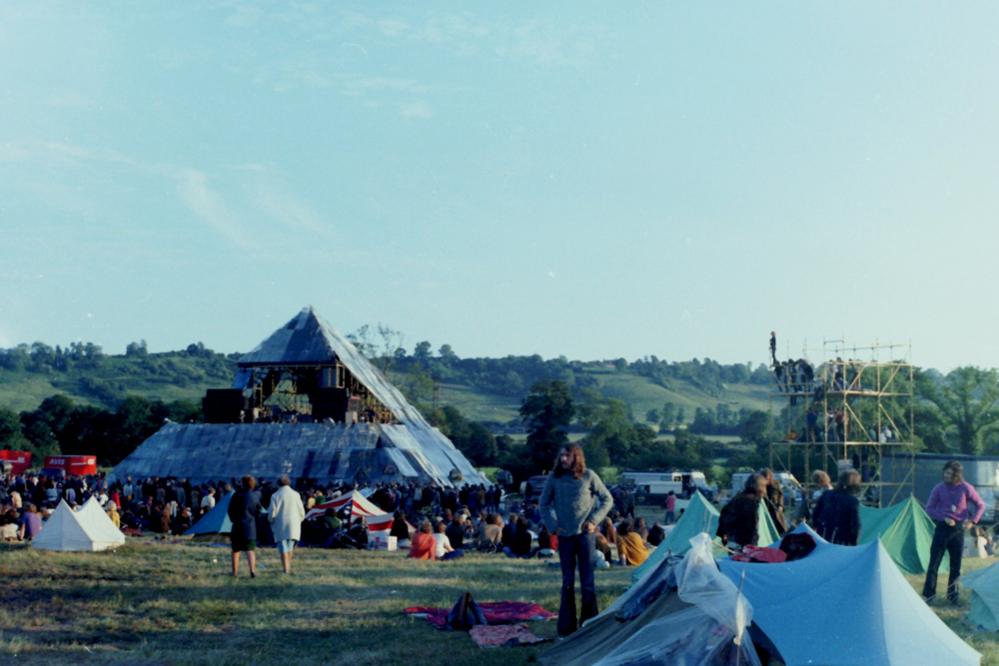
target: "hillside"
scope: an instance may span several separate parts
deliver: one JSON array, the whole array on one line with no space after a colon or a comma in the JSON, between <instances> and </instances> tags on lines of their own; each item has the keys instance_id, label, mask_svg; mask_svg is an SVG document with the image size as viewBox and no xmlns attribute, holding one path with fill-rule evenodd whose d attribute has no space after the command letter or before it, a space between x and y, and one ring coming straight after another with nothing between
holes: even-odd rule
<instances>
[{"instance_id":1,"label":"hillside","mask_svg":"<svg viewBox=\"0 0 999 666\"><path fill-rule=\"evenodd\" d=\"M636 420L643 420L648 410L661 410L666 401L683 410L683 421L691 422L697 408L714 411L720 402L736 413L741 409L768 409L767 388L758 371L751 373L746 366L720 366L710 361L667 364L663 361L570 362L563 359L544 361L537 357L506 357L502 359L421 358L411 356L394 358L388 375L415 404L455 407L469 419L508 429L519 423L518 410L524 394L539 379L562 379L578 391L589 390L626 402ZM0 407L19 412L36 408L48 396L63 393L77 402L111 409L128 394L169 402L177 400L199 402L207 388L226 387L232 379L237 354L222 355L195 345L181 351L151 354L138 347L123 355L104 355L98 351L87 354L80 346L65 351L37 345L0 351ZM717 378L733 367L751 381L724 382Z\"/></svg>"}]
</instances>

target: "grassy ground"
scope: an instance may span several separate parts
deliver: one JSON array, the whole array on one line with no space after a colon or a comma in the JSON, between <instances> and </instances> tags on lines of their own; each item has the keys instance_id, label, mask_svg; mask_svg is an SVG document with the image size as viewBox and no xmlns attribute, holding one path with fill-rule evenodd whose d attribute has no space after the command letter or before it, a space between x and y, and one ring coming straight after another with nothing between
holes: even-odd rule
<instances>
[{"instance_id":1,"label":"grassy ground","mask_svg":"<svg viewBox=\"0 0 999 666\"><path fill-rule=\"evenodd\" d=\"M322 663L381 664L416 660L425 663L511 665L531 662L543 647L479 650L466 634L436 631L423 620L406 619L401 610L410 605L450 606L466 588L480 600L531 600L557 611L559 570L540 561L516 561L494 556L471 555L454 563L413 562L393 553L299 550L292 577L281 576L274 549L261 550L263 567L257 579L232 579L227 574L227 548L136 540L114 553L74 554L40 552L21 547L0 547L0 661L24 664L169 664ZM999 666L999 635L974 633L963 618L967 608L967 591L962 608L939 606L933 609L959 634L986 656L982 663ZM626 588L632 571L618 568L597 572L602 608ZM530 625L539 636L553 636L554 622L537 622ZM918 590L922 578L909 578ZM987 563L972 560L971 569Z\"/></svg>"},{"instance_id":2,"label":"grassy ground","mask_svg":"<svg viewBox=\"0 0 999 666\"><path fill-rule=\"evenodd\" d=\"M228 577L226 548L191 545L171 545L135 541L113 553L74 554L41 552L19 547L0 551L0 663L16 658L18 664L113 664L158 663L166 664L327 663L343 660L357 666L412 661L477 665L525 663L543 647L493 650L479 650L465 633L438 632L425 621L406 618L401 609L413 605L451 606L462 591L471 590L477 600L531 600L557 612L559 571L541 561L517 561L498 556L471 555L452 563L414 562L397 553L298 550L292 577L282 576L274 549L261 550L264 567L257 579ZM598 573L598 588L605 606L626 587L629 572L620 569ZM554 622L534 622L530 626L539 636L554 636Z\"/></svg>"}]
</instances>

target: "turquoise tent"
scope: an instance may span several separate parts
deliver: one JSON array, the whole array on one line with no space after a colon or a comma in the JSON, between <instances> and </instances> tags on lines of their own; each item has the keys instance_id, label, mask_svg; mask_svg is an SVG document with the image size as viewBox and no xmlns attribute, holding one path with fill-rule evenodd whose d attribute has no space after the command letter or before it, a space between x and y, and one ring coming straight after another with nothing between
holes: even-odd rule
<instances>
[{"instance_id":1,"label":"turquoise tent","mask_svg":"<svg viewBox=\"0 0 999 666\"><path fill-rule=\"evenodd\" d=\"M206 514L183 534L187 536L204 536L227 535L231 532L231 522L227 514L229 504L234 493L230 492L217 502L216 506Z\"/></svg>"},{"instance_id":2,"label":"turquoise tent","mask_svg":"<svg viewBox=\"0 0 999 666\"><path fill-rule=\"evenodd\" d=\"M977 628L989 631L999 631L999 562L986 568L980 569L965 575L963 579L965 586L971 589L971 607L967 617L968 621Z\"/></svg>"},{"instance_id":3,"label":"turquoise tent","mask_svg":"<svg viewBox=\"0 0 999 666\"><path fill-rule=\"evenodd\" d=\"M860 507L861 530L860 544L867 544L879 538L889 555L903 572L910 575L925 573L930 557L930 551L935 525L926 512L916 499L911 496L906 500L884 508ZM949 570L949 556L945 554L940 570L945 572Z\"/></svg>"},{"instance_id":4,"label":"turquoise tent","mask_svg":"<svg viewBox=\"0 0 999 666\"><path fill-rule=\"evenodd\" d=\"M690 549L690 539L701 532L706 532L713 539L718 526L719 511L696 490L683 514L670 531L666 538L633 573L632 580L637 581L654 568L669 555L682 555ZM769 546L779 541L780 537L765 505L761 501L758 516L758 546ZM717 556L722 557L726 554L719 541L715 551Z\"/></svg>"},{"instance_id":5,"label":"turquoise tent","mask_svg":"<svg viewBox=\"0 0 999 666\"><path fill-rule=\"evenodd\" d=\"M832 666L918 664L979 665L981 656L958 636L926 605L907 581L879 541L855 547L832 545L819 540L814 551L804 558L790 562L770 564L748 563L727 559L719 561L720 569L742 592L752 605L754 623L776 648L786 665L821 664Z\"/></svg>"}]
</instances>

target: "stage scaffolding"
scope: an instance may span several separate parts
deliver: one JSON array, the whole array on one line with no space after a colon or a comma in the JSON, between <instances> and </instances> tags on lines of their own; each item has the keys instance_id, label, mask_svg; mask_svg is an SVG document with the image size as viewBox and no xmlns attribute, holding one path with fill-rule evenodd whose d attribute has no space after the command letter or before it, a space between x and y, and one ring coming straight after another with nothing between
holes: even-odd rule
<instances>
[{"instance_id":1,"label":"stage scaffolding","mask_svg":"<svg viewBox=\"0 0 999 666\"><path fill-rule=\"evenodd\" d=\"M862 502L878 506L887 506L903 499L912 493L915 463L914 396L914 367L911 363L911 345L877 344L866 346L848 346L841 340L826 340L820 350L803 349L803 358L784 361L774 366L775 389L771 396L771 414L775 405L782 405L775 421L785 438L770 444L770 465L776 471L789 471L796 476L809 493L815 488L811 474L820 468L828 473L834 485L841 469L854 466L861 474L863 486ZM907 471L899 482L882 479L882 458L887 455L908 461ZM809 352L822 354L822 362L816 366L807 361Z\"/></svg>"}]
</instances>

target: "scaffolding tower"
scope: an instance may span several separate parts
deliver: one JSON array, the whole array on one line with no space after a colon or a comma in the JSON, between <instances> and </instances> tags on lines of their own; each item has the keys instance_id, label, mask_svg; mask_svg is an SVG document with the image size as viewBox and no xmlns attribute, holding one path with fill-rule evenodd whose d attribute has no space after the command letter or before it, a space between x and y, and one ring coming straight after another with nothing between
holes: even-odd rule
<instances>
[{"instance_id":1,"label":"scaffolding tower","mask_svg":"<svg viewBox=\"0 0 999 666\"><path fill-rule=\"evenodd\" d=\"M852 467L860 473L863 487L862 502L877 506L888 506L912 494L915 468L914 377L910 345L878 344L860 347L848 346L841 340L825 340L821 350L803 349L803 358L773 363L775 389L771 396L771 412L775 404L782 405L777 422L783 430L783 440L770 443L770 465L774 470L791 472L798 478L808 494L815 488L811 473L820 469L826 471L834 484L841 470ZM890 458L895 476L888 481L882 474L885 458ZM806 361L809 351L821 352L823 361L817 367Z\"/></svg>"}]
</instances>

